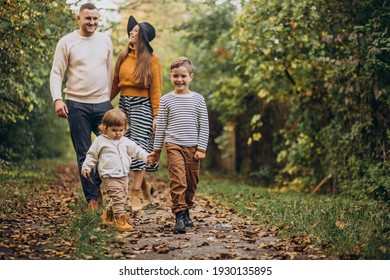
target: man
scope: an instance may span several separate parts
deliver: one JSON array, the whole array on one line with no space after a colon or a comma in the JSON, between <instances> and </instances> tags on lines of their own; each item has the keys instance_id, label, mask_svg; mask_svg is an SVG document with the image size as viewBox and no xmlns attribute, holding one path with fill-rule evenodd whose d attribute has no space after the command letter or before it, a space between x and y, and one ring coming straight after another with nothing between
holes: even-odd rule
<instances>
[{"instance_id":1,"label":"man","mask_svg":"<svg viewBox=\"0 0 390 280\"><path fill-rule=\"evenodd\" d=\"M99 16L97 8L91 3L81 5L77 18L80 28L60 39L57 45L50 76L50 88L57 116L68 120L72 142L76 153L79 171L84 194L88 204L88 209L96 211L98 207L98 201L101 202L100 186L101 182L99 175L92 171L90 180L85 179L81 174L81 168L92 141L91 132L98 136L99 132L98 127L105 112L113 108L110 102L110 93L112 81L112 43L109 37L97 31ZM65 103L62 99L61 91L63 78L67 72L67 79L65 91Z\"/></svg>"}]
</instances>

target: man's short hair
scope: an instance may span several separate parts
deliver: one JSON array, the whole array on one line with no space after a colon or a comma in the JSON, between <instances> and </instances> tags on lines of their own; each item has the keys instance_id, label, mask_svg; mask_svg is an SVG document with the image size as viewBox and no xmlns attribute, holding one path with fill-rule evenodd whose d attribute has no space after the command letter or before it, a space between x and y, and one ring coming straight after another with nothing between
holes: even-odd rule
<instances>
[{"instance_id":1,"label":"man's short hair","mask_svg":"<svg viewBox=\"0 0 390 280\"><path fill-rule=\"evenodd\" d=\"M96 6L94 4L90 3L86 3L82 5L81 6L79 10L80 14L83 10L87 9L90 10L97 10Z\"/></svg>"}]
</instances>

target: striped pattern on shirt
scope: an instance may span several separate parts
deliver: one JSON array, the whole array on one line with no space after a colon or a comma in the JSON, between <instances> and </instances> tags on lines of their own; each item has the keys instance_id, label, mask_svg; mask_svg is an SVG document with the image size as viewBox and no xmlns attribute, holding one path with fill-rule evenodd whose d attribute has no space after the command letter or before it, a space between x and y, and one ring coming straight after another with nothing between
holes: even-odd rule
<instances>
[{"instance_id":1,"label":"striped pattern on shirt","mask_svg":"<svg viewBox=\"0 0 390 280\"><path fill-rule=\"evenodd\" d=\"M207 149L209 134L209 125L208 114L206 104L203 96L198 93L194 92L187 94L176 94L171 92L161 97L158 114L154 148L157 149L162 149L164 142L174 143L175 144L186 147L191 147L195 146L199 149L205 150Z\"/></svg>"},{"instance_id":2,"label":"striped pattern on shirt","mask_svg":"<svg viewBox=\"0 0 390 280\"><path fill-rule=\"evenodd\" d=\"M119 104L119 108L126 114L129 124L129 130L125 134L126 137L133 141L138 145L149 152L152 150L147 150L149 142L152 136L152 130L153 116L150 101L148 98L138 97L124 96L120 96ZM142 170L146 168L146 163L140 160L134 158L132 159L131 170L136 171Z\"/></svg>"}]
</instances>

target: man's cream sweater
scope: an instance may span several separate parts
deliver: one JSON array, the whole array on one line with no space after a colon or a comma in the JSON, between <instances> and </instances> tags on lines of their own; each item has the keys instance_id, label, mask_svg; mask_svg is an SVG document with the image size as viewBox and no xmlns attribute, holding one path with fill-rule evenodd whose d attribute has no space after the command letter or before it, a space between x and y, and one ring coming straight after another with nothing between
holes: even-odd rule
<instances>
[{"instance_id":1,"label":"man's cream sweater","mask_svg":"<svg viewBox=\"0 0 390 280\"><path fill-rule=\"evenodd\" d=\"M62 99L62 94L61 90L65 72L67 72L67 77L66 88L64 89L65 95L65 99L67 99L83 103L102 103L110 100L110 93L112 81L112 61L113 57L112 50L112 42L108 36L97 31L90 37L81 36L77 30L60 39L57 45L50 76L50 87L53 100Z\"/></svg>"}]
</instances>

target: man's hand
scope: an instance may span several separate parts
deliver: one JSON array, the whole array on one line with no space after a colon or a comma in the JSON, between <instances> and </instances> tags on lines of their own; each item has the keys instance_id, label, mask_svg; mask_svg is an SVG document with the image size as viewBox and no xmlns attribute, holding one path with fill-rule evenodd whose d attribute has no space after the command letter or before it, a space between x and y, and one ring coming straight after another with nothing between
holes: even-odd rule
<instances>
[{"instance_id":1,"label":"man's hand","mask_svg":"<svg viewBox=\"0 0 390 280\"><path fill-rule=\"evenodd\" d=\"M57 99L55 102L55 110L58 117L67 118L69 112L67 106L61 99Z\"/></svg>"}]
</instances>

